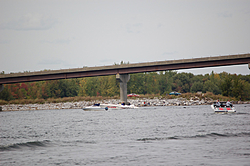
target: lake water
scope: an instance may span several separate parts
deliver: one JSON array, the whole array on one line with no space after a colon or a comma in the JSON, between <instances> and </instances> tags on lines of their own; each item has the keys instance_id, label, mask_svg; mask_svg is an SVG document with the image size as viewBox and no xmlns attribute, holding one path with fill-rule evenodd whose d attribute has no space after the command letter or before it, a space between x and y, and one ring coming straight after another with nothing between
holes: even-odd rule
<instances>
[{"instance_id":1,"label":"lake water","mask_svg":"<svg viewBox=\"0 0 250 166\"><path fill-rule=\"evenodd\" d=\"M250 105L235 105L238 113L232 114L215 114L209 105L197 106L149 107L127 110L89 111L84 111L79 109L63 110L16 111L10 112L0 112L0 130L1 134L0 151L0 165L21 165L19 166L42 165L105 165L109 166L114 165L197 165L223 165L227 166L234 165L250 165Z\"/></svg>"}]
</instances>

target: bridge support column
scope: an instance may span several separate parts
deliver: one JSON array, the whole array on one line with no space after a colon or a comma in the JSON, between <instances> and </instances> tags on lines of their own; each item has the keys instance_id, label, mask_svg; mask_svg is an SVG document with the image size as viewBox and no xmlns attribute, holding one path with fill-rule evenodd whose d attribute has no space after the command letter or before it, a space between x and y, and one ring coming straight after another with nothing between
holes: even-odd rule
<instances>
[{"instance_id":1,"label":"bridge support column","mask_svg":"<svg viewBox=\"0 0 250 166\"><path fill-rule=\"evenodd\" d=\"M248 63L248 67L250 70L250 63Z\"/></svg>"},{"instance_id":2,"label":"bridge support column","mask_svg":"<svg viewBox=\"0 0 250 166\"><path fill-rule=\"evenodd\" d=\"M4 89L4 85L2 84L0 84L0 92Z\"/></svg>"},{"instance_id":3,"label":"bridge support column","mask_svg":"<svg viewBox=\"0 0 250 166\"><path fill-rule=\"evenodd\" d=\"M130 77L130 75L128 74L123 74L119 75L121 74L116 74L116 78L120 83L120 98L121 102L125 102L123 103L127 104L127 82L129 81Z\"/></svg>"}]
</instances>

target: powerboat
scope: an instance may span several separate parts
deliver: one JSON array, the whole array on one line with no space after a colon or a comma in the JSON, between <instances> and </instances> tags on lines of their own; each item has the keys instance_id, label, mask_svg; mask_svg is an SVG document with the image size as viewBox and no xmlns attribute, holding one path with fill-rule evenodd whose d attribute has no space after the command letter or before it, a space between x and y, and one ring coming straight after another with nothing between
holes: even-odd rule
<instances>
[{"instance_id":1,"label":"powerboat","mask_svg":"<svg viewBox=\"0 0 250 166\"><path fill-rule=\"evenodd\" d=\"M121 105L115 104L100 104L100 107L103 108L107 108L111 110L116 110L121 109L120 106Z\"/></svg>"},{"instance_id":2,"label":"powerboat","mask_svg":"<svg viewBox=\"0 0 250 166\"><path fill-rule=\"evenodd\" d=\"M102 111L106 110L107 112L108 108L109 107L102 107L101 108L100 103L96 104L95 104L91 106L84 107L83 110L86 111Z\"/></svg>"},{"instance_id":3,"label":"powerboat","mask_svg":"<svg viewBox=\"0 0 250 166\"><path fill-rule=\"evenodd\" d=\"M139 108L134 105L121 105L120 107L123 109L134 109Z\"/></svg>"},{"instance_id":4,"label":"powerboat","mask_svg":"<svg viewBox=\"0 0 250 166\"><path fill-rule=\"evenodd\" d=\"M115 110L120 109L134 109L139 108L134 105L130 105L116 104L100 104L100 107L104 108L108 107L106 108L114 110L113 109Z\"/></svg>"},{"instance_id":5,"label":"powerboat","mask_svg":"<svg viewBox=\"0 0 250 166\"><path fill-rule=\"evenodd\" d=\"M228 106L227 107L225 102L221 102L221 106L218 107L218 105L217 107L215 101L211 106L211 107L214 111L216 113L235 113L236 111L235 107L232 105Z\"/></svg>"},{"instance_id":6,"label":"powerboat","mask_svg":"<svg viewBox=\"0 0 250 166\"><path fill-rule=\"evenodd\" d=\"M130 105L116 104L103 104L97 103L99 104L95 104L91 106L85 107L84 106L83 110L88 111L95 111L112 110L127 109L134 109L139 108L134 105Z\"/></svg>"}]
</instances>

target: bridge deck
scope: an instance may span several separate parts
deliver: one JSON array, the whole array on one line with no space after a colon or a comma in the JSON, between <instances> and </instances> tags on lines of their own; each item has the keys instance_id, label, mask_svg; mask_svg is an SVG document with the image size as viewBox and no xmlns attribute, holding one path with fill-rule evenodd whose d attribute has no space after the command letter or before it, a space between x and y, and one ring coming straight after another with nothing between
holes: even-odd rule
<instances>
[{"instance_id":1,"label":"bridge deck","mask_svg":"<svg viewBox=\"0 0 250 166\"><path fill-rule=\"evenodd\" d=\"M53 70L34 72L20 73L6 74L0 75L0 84L14 83L35 81L48 80L62 79L73 78L86 77L97 76L114 75L118 73L121 74L128 74L133 73L148 72L170 70L186 69L193 68L197 68L219 66L233 65L246 64L250 64L250 54L240 54L238 55L217 56L211 57L199 58L187 59L175 60L152 62L117 65L94 67L88 67L71 69Z\"/></svg>"}]
</instances>

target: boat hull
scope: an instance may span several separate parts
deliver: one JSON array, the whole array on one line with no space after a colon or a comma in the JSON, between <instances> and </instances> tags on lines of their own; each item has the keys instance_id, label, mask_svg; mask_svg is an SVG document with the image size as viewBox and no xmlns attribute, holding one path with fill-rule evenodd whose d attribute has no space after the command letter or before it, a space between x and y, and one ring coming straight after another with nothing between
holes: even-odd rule
<instances>
[{"instance_id":1,"label":"boat hull","mask_svg":"<svg viewBox=\"0 0 250 166\"><path fill-rule=\"evenodd\" d=\"M216 107L213 105L211 105L211 107L214 111L216 113L235 113L236 111L235 107L225 107L227 106L223 107Z\"/></svg>"},{"instance_id":2,"label":"boat hull","mask_svg":"<svg viewBox=\"0 0 250 166\"><path fill-rule=\"evenodd\" d=\"M88 107L84 107L83 110L86 111L105 111L106 110L107 112L108 108L106 107L94 106L90 106Z\"/></svg>"},{"instance_id":3,"label":"boat hull","mask_svg":"<svg viewBox=\"0 0 250 166\"><path fill-rule=\"evenodd\" d=\"M121 105L121 108L124 109L134 109L139 108L133 105Z\"/></svg>"},{"instance_id":4,"label":"boat hull","mask_svg":"<svg viewBox=\"0 0 250 166\"><path fill-rule=\"evenodd\" d=\"M98 104L96 107L96 105L85 107L84 106L83 110L88 111L99 111L108 110L112 110L127 109L134 109L139 108L133 105L129 105L113 104Z\"/></svg>"},{"instance_id":5,"label":"boat hull","mask_svg":"<svg viewBox=\"0 0 250 166\"><path fill-rule=\"evenodd\" d=\"M100 104L100 107L105 108L103 107L108 107L106 108L114 110L123 109L134 109L139 108L133 105L128 105L114 104Z\"/></svg>"}]
</instances>

